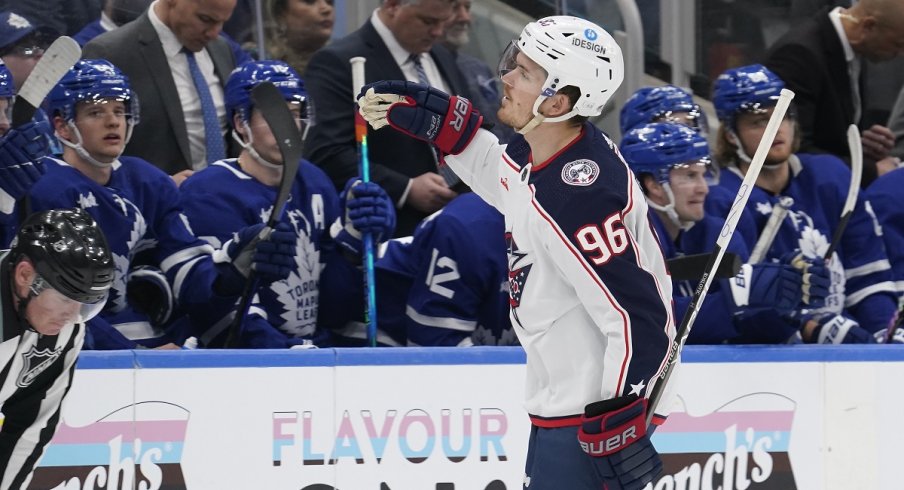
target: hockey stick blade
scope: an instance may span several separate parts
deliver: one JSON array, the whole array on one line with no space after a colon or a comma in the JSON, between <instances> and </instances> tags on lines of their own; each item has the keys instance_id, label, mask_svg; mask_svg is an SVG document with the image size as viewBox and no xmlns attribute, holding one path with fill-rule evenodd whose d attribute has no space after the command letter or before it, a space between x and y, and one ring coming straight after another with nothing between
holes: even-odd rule
<instances>
[{"instance_id":1,"label":"hockey stick blade","mask_svg":"<svg viewBox=\"0 0 904 490\"><path fill-rule=\"evenodd\" d=\"M12 116L12 127L18 127L30 121L36 111L51 90L61 79L64 75L79 59L81 55L81 50L77 42L69 37L64 36L56 39L46 51L24 82L16 96Z\"/></svg>"},{"instance_id":2,"label":"hockey stick blade","mask_svg":"<svg viewBox=\"0 0 904 490\"><path fill-rule=\"evenodd\" d=\"M680 325L677 327L675 338L671 343L665 367L652 386L648 400L648 409L645 422L650 426L657 406L677 363L681 351L688 336L717 269L730 242L754 186L783 119L794 96L793 92L787 89L782 89L779 98L748 168L720 233L716 240L716 244L707 264L706 270L697 287Z\"/></svg>"},{"instance_id":3,"label":"hockey stick blade","mask_svg":"<svg viewBox=\"0 0 904 490\"><path fill-rule=\"evenodd\" d=\"M672 258L667 261L667 265L673 281L700 280L708 269L705 268L708 263L711 253L703 253ZM731 278L738 274L742 265L742 262L739 255L732 253L726 253L719 265L715 273L716 278L723 279Z\"/></svg>"},{"instance_id":4,"label":"hockey stick blade","mask_svg":"<svg viewBox=\"0 0 904 490\"><path fill-rule=\"evenodd\" d=\"M842 213L839 222L834 231L831 242L824 255L825 260L830 260L844 232L854 210L859 193L862 176L863 159L862 154L862 143L859 130L856 125L852 124L848 127L847 136L848 144L851 157L851 179L846 199L842 209Z\"/></svg>"},{"instance_id":5,"label":"hockey stick blade","mask_svg":"<svg viewBox=\"0 0 904 490\"><path fill-rule=\"evenodd\" d=\"M268 223L268 227L273 227L279 220L291 190L292 185L296 176L303 150L301 133L292 114L286 105L286 101L279 89L269 82L263 82L254 87L251 94L256 108L259 110L273 134L279 148L283 161L283 172L279 190Z\"/></svg>"},{"instance_id":6,"label":"hockey stick blade","mask_svg":"<svg viewBox=\"0 0 904 490\"><path fill-rule=\"evenodd\" d=\"M262 82L253 88L251 95L255 106L262 115L274 136L283 160L283 171L278 191L266 226L272 229L279 222L296 176L303 150L303 142L301 134L281 92L271 82ZM247 278L241 300L229 327L225 347L236 348L239 344L242 322L257 288L257 280L253 269Z\"/></svg>"}]
</instances>

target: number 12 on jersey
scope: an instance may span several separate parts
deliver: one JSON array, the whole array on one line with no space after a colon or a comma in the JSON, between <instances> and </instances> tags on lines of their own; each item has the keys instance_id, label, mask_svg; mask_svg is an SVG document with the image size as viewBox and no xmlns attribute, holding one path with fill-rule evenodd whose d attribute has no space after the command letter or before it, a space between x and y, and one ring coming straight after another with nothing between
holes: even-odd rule
<instances>
[{"instance_id":1,"label":"number 12 on jersey","mask_svg":"<svg viewBox=\"0 0 904 490\"><path fill-rule=\"evenodd\" d=\"M575 232L575 237L582 250L594 265L603 265L609 262L612 258L625 252L629 244L627 233L622 222L620 213L616 213L604 220L601 226L593 224L588 224L581 227Z\"/></svg>"}]
</instances>

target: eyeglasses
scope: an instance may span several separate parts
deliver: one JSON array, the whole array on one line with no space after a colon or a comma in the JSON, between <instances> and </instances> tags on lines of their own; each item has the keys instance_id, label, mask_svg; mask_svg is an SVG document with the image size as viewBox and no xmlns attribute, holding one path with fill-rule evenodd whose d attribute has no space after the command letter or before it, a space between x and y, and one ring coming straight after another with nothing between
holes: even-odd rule
<instances>
[{"instance_id":1,"label":"eyeglasses","mask_svg":"<svg viewBox=\"0 0 904 490\"><path fill-rule=\"evenodd\" d=\"M45 52L45 48L41 46L15 46L5 50L4 55L15 55L28 58L33 58L42 56Z\"/></svg>"}]
</instances>

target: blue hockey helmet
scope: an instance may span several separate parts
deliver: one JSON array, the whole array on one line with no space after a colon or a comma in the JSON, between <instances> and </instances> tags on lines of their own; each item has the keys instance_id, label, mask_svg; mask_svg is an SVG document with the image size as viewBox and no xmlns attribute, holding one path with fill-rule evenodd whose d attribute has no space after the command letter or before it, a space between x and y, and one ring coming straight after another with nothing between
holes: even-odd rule
<instances>
[{"instance_id":1,"label":"blue hockey helmet","mask_svg":"<svg viewBox=\"0 0 904 490\"><path fill-rule=\"evenodd\" d=\"M0 61L0 98L11 98L15 96L15 88L12 74L6 65Z\"/></svg>"},{"instance_id":2,"label":"blue hockey helmet","mask_svg":"<svg viewBox=\"0 0 904 490\"><path fill-rule=\"evenodd\" d=\"M60 115L65 121L72 121L75 117L77 104L84 102L98 102L112 99L125 103L128 120L132 125L137 124L139 119L137 98L131 89L128 79L117 67L107 60L99 59L87 59L78 61L63 77L48 95L48 103L51 116Z\"/></svg>"},{"instance_id":3,"label":"blue hockey helmet","mask_svg":"<svg viewBox=\"0 0 904 490\"><path fill-rule=\"evenodd\" d=\"M692 164L699 164L709 167L711 161L709 148L706 139L697 132L686 126L673 123L653 123L631 129L624 137L619 148L624 158L634 173L639 176L646 173L652 174L661 183L668 183L670 179L670 170L675 167Z\"/></svg>"},{"instance_id":4,"label":"blue hockey helmet","mask_svg":"<svg viewBox=\"0 0 904 490\"><path fill-rule=\"evenodd\" d=\"M736 116L741 112L761 112L776 105L779 95L786 84L776 75L760 63L727 70L718 77L714 84L713 101L719 120L733 129Z\"/></svg>"},{"instance_id":5,"label":"blue hockey helmet","mask_svg":"<svg viewBox=\"0 0 904 490\"><path fill-rule=\"evenodd\" d=\"M231 74L225 86L225 104L229 120L231 125L236 113L244 121L249 121L253 105L251 90L261 82L268 81L278 88L287 102L294 102L300 104L302 121L310 122L311 114L310 105L303 81L296 71L285 62L276 60L250 61L235 69Z\"/></svg>"},{"instance_id":6,"label":"blue hockey helmet","mask_svg":"<svg viewBox=\"0 0 904 490\"><path fill-rule=\"evenodd\" d=\"M620 124L622 135L638 126L656 122L660 118L665 118L676 112L688 112L693 119L693 128L699 131L705 129L704 117L699 105L694 102L691 94L673 84L659 87L645 87L638 90L627 100L620 113Z\"/></svg>"}]
</instances>

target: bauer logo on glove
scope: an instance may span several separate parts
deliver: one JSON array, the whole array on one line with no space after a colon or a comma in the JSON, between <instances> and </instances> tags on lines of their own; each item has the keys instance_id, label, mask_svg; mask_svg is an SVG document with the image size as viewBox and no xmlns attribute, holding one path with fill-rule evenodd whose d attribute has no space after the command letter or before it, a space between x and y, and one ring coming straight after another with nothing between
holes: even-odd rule
<instances>
[{"instance_id":1,"label":"bauer logo on glove","mask_svg":"<svg viewBox=\"0 0 904 490\"><path fill-rule=\"evenodd\" d=\"M376 130L388 125L405 134L434 145L444 154L459 154L465 149L482 124L483 118L467 98L447 94L430 86L414 82L402 81L381 81L364 87L358 99L359 113Z\"/></svg>"}]
</instances>

